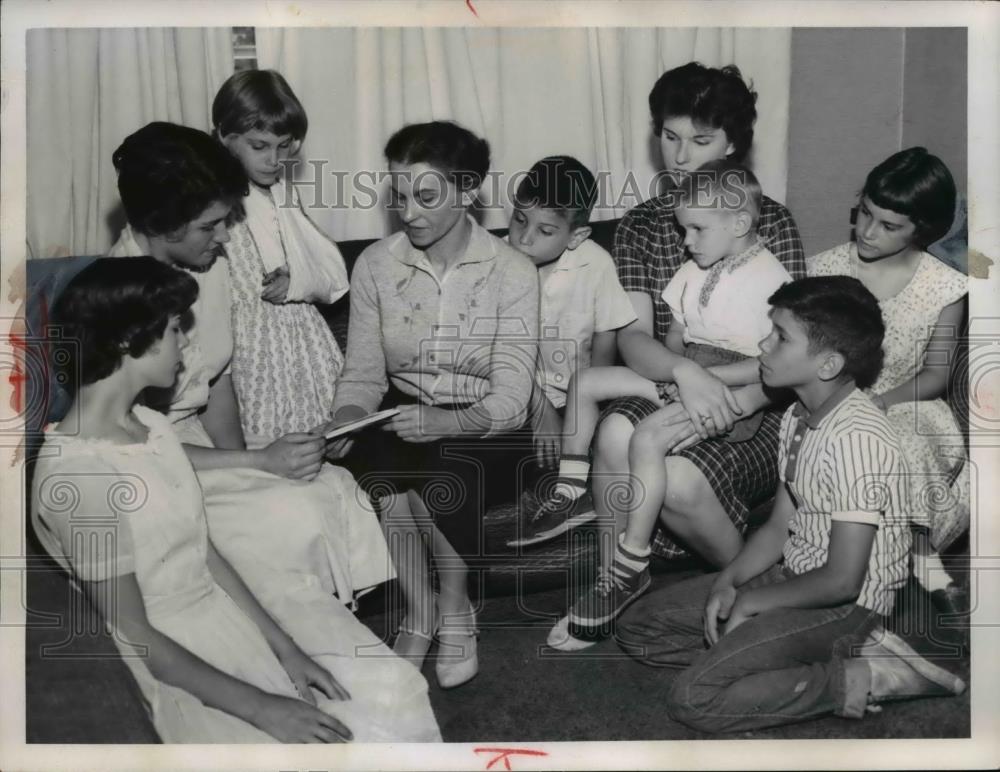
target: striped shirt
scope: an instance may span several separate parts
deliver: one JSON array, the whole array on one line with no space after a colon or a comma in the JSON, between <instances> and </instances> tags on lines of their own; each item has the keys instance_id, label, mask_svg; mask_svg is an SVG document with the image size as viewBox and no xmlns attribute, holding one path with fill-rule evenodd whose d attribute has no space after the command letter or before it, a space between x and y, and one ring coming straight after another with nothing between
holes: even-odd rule
<instances>
[{"instance_id":1,"label":"striped shirt","mask_svg":"<svg viewBox=\"0 0 1000 772\"><path fill-rule=\"evenodd\" d=\"M626 292L641 292L650 295L654 313L653 336L661 342L665 342L672 316L670 308L662 296L664 289L686 258L683 235L674 218L674 197L669 193L646 201L628 212L616 229L612 254L622 286ZM787 208L764 195L757 225L757 233L764 246L777 258L794 280L806 276L805 258L797 228Z\"/></svg>"},{"instance_id":2,"label":"striped shirt","mask_svg":"<svg viewBox=\"0 0 1000 772\"><path fill-rule=\"evenodd\" d=\"M907 580L910 533L906 513L906 465L899 443L885 415L852 383L832 394L822 406L809 415L798 401L785 412L780 430L779 451L779 479L786 484L797 508L789 527L790 535L783 548L785 566L798 575L822 567L828 560L830 534L834 521L864 523L877 527L865 580L856 604L884 615L890 614L897 589Z\"/></svg>"}]
</instances>

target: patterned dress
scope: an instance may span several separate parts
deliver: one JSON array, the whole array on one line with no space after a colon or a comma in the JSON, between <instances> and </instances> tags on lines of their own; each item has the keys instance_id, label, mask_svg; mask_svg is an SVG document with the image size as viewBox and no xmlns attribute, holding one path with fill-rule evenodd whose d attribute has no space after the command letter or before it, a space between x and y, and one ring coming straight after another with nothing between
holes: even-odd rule
<instances>
[{"instance_id":1,"label":"patterned dress","mask_svg":"<svg viewBox=\"0 0 1000 772\"><path fill-rule=\"evenodd\" d=\"M939 550L945 548L968 527L970 507L970 473L960 427L944 398L895 404L889 408L888 417L900 440L909 468L909 509L913 523L930 528L932 545ZM885 358L881 373L870 391L875 394L885 393L914 378L926 363L928 342L942 310L968 294L967 277L927 253L923 253L917 268L908 284L896 295L880 302L886 333L883 346ZM846 275L858 278L856 245L847 243L810 258L808 262L809 275Z\"/></svg>"},{"instance_id":2,"label":"patterned dress","mask_svg":"<svg viewBox=\"0 0 1000 772\"><path fill-rule=\"evenodd\" d=\"M287 221L295 217L295 225L313 235L312 243L340 261L343 280L341 294L347 291L347 274L334 244L326 240L300 210L280 211L271 197L252 186L247 201L248 219L231 228L231 240L227 247L230 266L234 347L232 363L232 380L239 404L242 426L248 447L262 447L286 433L305 432L330 420L337 381L343 366L343 355L327 323L313 304L290 296L285 303L274 304L261 298L263 276L280 266L295 271L285 256L285 247L292 247ZM323 302L331 302L330 297L320 297Z\"/></svg>"},{"instance_id":3,"label":"patterned dress","mask_svg":"<svg viewBox=\"0 0 1000 772\"><path fill-rule=\"evenodd\" d=\"M623 288L628 292L640 292L650 295L654 316L653 335L659 342L665 343L672 316L670 308L662 296L665 287L685 260L683 237L674 217L674 197L669 194L648 200L627 213L615 233L613 256ZM743 530L751 507L773 495L778 483L777 457L781 407L766 408L760 426L751 441L731 443L716 439L705 440L676 454L691 461L706 479L735 526ZM757 225L757 237L795 279L805 276L804 254L797 228L789 212L784 206L764 196ZM635 424L659 408L654 402L639 398L625 398L611 403L604 413L622 414ZM672 540L664 528L657 528L651 546L656 554L669 558L686 555L686 548Z\"/></svg>"}]
</instances>

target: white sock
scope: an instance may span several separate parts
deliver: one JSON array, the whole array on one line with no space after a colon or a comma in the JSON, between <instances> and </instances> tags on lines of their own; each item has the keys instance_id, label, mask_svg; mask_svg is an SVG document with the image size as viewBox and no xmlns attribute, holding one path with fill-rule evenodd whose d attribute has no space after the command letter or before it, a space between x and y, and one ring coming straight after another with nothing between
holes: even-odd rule
<instances>
[{"instance_id":1,"label":"white sock","mask_svg":"<svg viewBox=\"0 0 1000 772\"><path fill-rule=\"evenodd\" d=\"M583 456L565 456L560 459L558 473L558 479L553 492L555 494L560 494L572 500L579 498L585 492L590 470L590 463L588 458Z\"/></svg>"},{"instance_id":2,"label":"white sock","mask_svg":"<svg viewBox=\"0 0 1000 772\"><path fill-rule=\"evenodd\" d=\"M933 551L927 544L925 553L920 549L915 549L913 555L914 574L918 581L929 593L939 589L946 589L951 582L950 576L945 569L938 553Z\"/></svg>"}]
</instances>

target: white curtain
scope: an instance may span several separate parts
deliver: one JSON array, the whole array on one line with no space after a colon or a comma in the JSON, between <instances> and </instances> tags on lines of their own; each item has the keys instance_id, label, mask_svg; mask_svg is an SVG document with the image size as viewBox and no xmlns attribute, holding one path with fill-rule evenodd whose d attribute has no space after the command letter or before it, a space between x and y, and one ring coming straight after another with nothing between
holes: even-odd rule
<instances>
[{"instance_id":1,"label":"white curtain","mask_svg":"<svg viewBox=\"0 0 1000 772\"><path fill-rule=\"evenodd\" d=\"M210 105L216 91L234 69L230 27L205 29L155 28L128 29L33 29L27 35L27 123L28 132L27 227L28 255L35 257L101 253L110 247L122 220L111 156L124 137L153 120L171 121L205 129L210 126Z\"/></svg>"},{"instance_id":2,"label":"white curtain","mask_svg":"<svg viewBox=\"0 0 1000 772\"><path fill-rule=\"evenodd\" d=\"M311 123L296 176L300 183L320 179L322 188L300 187L312 217L337 240L387 235L391 226L381 206L372 200L372 173L386 168L381 149L390 135L406 123L452 118L491 142L494 171L500 172L502 184L484 189L484 225L505 226L509 212L507 181L545 155L569 153L603 176L604 205L595 212L595 220L617 217L648 196L659 164L658 145L652 136L647 97L653 83L666 70L695 59L711 67L735 63L760 94L752 163L767 194L781 201L785 198L789 109L791 29L666 28L486 29L458 28L257 28L258 67L282 71L305 106Z\"/></svg>"},{"instance_id":3,"label":"white curtain","mask_svg":"<svg viewBox=\"0 0 1000 772\"><path fill-rule=\"evenodd\" d=\"M306 107L311 125L295 177L302 183L319 178L323 190L299 187L315 219L334 239L373 238L390 233L391 224L375 194L374 176L386 167L381 151L388 137L404 123L453 118L491 142L497 183L484 189L484 223L489 227L505 226L509 212L508 183L516 185L516 173L547 154L573 154L601 177L603 202L594 219L616 218L648 196L659 164L657 144L651 134L647 95L659 74L693 59L715 66L736 62L759 93L753 165L770 197L785 199L791 29L674 29L257 28L258 66L282 71ZM123 138L151 120L168 120L208 130L212 97L233 68L231 28L31 29L27 39L28 199L27 224L28 252L33 257L101 253L109 247L122 222L111 155Z\"/></svg>"}]
</instances>

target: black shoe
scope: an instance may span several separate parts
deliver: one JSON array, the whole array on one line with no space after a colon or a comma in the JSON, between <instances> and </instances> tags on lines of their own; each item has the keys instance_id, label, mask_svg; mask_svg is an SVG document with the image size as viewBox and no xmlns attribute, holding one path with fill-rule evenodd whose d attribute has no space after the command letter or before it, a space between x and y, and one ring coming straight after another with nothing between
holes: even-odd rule
<instances>
[{"instance_id":1,"label":"black shoe","mask_svg":"<svg viewBox=\"0 0 1000 772\"><path fill-rule=\"evenodd\" d=\"M507 541L507 547L521 547L530 546L551 540L572 529L592 521L596 518L592 496L588 490L575 500L555 493L547 497L528 518L523 527L520 537Z\"/></svg>"}]
</instances>

